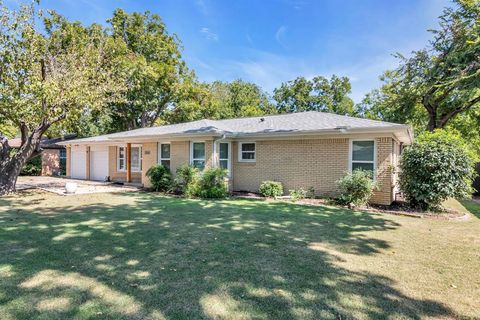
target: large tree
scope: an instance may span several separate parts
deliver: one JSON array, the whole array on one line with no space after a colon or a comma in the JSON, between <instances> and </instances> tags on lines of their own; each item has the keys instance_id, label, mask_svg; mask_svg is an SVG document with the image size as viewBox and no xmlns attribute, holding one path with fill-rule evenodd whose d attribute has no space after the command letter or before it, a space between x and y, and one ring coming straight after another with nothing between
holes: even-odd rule
<instances>
[{"instance_id":1,"label":"large tree","mask_svg":"<svg viewBox=\"0 0 480 320\"><path fill-rule=\"evenodd\" d=\"M432 131L438 128L444 128L459 115L468 113L474 118L476 113L473 109L480 108L480 8L478 0L457 0L452 7L446 8L440 18L438 30L432 30L434 38L426 49L413 52L410 58L397 54L401 65L396 69L385 73L382 79L385 83L380 90L376 90L367 97L360 106L360 111L367 116L393 121L410 122L417 124L425 124L427 130Z\"/></svg>"},{"instance_id":2,"label":"large tree","mask_svg":"<svg viewBox=\"0 0 480 320\"><path fill-rule=\"evenodd\" d=\"M256 116L275 113L275 109L266 93L262 91L258 85L240 80L236 80L231 82L216 81L212 83L204 83L192 82L188 85L183 86L183 94L179 100L170 111L166 114L165 119L168 123L176 123L197 120L205 118L212 119L224 119L241 117Z\"/></svg>"},{"instance_id":3,"label":"large tree","mask_svg":"<svg viewBox=\"0 0 480 320\"><path fill-rule=\"evenodd\" d=\"M120 89L113 80L110 71L112 65L111 52L111 43L100 26L96 25L85 27L78 23L69 22L54 12L45 13L36 10L36 5L22 5L18 10L10 10L0 2L0 127L16 126L21 135L21 147L17 150L12 150L5 135L0 132L0 195L14 191L17 178L21 169L28 159L40 152L40 141L45 132L54 126L59 127L76 121L85 110L100 108L108 101L116 98Z\"/></svg>"},{"instance_id":4,"label":"large tree","mask_svg":"<svg viewBox=\"0 0 480 320\"><path fill-rule=\"evenodd\" d=\"M352 99L347 96L351 91L351 85L348 77L339 77L334 75L329 79L321 76L317 76L310 80L303 77L299 77L286 83L282 83L280 87L275 89L273 97L277 104L278 111L282 113L309 111L321 111L335 113L344 115L353 114L353 108L354 104Z\"/></svg>"},{"instance_id":5,"label":"large tree","mask_svg":"<svg viewBox=\"0 0 480 320\"><path fill-rule=\"evenodd\" d=\"M193 75L187 68L181 57L180 43L177 37L168 33L165 24L159 16L148 12L142 13L135 12L130 14L121 9L117 9L109 20L111 36L117 47L117 54L121 62L121 66L117 71L116 78L127 88L126 99L123 103L112 104L109 114L112 118L113 130L122 130L153 126L158 122L159 118L172 104L178 100L179 94L184 81L190 81Z\"/></svg>"}]
</instances>

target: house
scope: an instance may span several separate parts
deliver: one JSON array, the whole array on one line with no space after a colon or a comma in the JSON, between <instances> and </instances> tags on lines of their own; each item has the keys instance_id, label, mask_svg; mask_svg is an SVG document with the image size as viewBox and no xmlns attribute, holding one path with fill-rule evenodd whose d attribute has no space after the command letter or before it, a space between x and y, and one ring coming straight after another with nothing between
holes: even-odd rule
<instances>
[{"instance_id":1,"label":"house","mask_svg":"<svg viewBox=\"0 0 480 320\"><path fill-rule=\"evenodd\" d=\"M40 147L42 149L41 154L41 176L57 176L66 174L66 164L67 160L66 153L66 149L65 145L58 144L61 142L65 142L76 138L76 134L70 134L62 137L50 138L44 138L41 140ZM10 147L17 149L21 147L21 138L16 138L9 140Z\"/></svg>"},{"instance_id":2,"label":"house","mask_svg":"<svg viewBox=\"0 0 480 320\"><path fill-rule=\"evenodd\" d=\"M153 165L158 163L169 167L173 174L179 166L187 163L199 168L218 166L229 170L229 188L233 191L256 191L263 180L274 180L282 182L285 190L302 187L306 189L313 187L317 195L333 195L337 192L336 181L349 170L360 168L374 171L379 187L372 200L379 204L389 204L394 201L397 193L398 158L403 144L411 144L413 139L411 127L405 125L371 120L320 112L299 113L221 120L202 120L178 124L146 128L62 142L67 148L67 176L79 179L106 180L141 184L147 187L151 186L145 172Z\"/></svg>"}]
</instances>

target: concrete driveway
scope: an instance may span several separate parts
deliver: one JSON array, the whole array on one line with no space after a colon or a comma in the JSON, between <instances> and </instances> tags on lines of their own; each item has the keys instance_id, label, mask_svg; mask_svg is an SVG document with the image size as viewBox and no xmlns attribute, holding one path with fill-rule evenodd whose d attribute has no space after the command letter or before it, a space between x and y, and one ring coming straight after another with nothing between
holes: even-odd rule
<instances>
[{"instance_id":1,"label":"concrete driveway","mask_svg":"<svg viewBox=\"0 0 480 320\"><path fill-rule=\"evenodd\" d=\"M68 182L75 182L78 186L75 194L88 194L95 193L118 192L128 192L141 190L140 188L132 186L126 186L109 182L89 181L56 177L40 176L19 176L17 182L16 189L20 190L36 188L62 195L73 195L65 193L65 184Z\"/></svg>"}]
</instances>

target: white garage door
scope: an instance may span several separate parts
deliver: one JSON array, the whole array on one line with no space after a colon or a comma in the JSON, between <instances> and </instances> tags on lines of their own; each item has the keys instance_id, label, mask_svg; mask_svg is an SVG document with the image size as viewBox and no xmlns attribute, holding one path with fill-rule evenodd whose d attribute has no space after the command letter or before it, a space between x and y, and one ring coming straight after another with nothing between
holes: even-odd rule
<instances>
[{"instance_id":1,"label":"white garage door","mask_svg":"<svg viewBox=\"0 0 480 320\"><path fill-rule=\"evenodd\" d=\"M71 150L71 176L72 178L81 179L86 179L86 148L83 146L73 146Z\"/></svg>"},{"instance_id":2,"label":"white garage door","mask_svg":"<svg viewBox=\"0 0 480 320\"><path fill-rule=\"evenodd\" d=\"M92 146L90 150L90 179L93 180L104 181L109 174L108 171L108 146Z\"/></svg>"}]
</instances>

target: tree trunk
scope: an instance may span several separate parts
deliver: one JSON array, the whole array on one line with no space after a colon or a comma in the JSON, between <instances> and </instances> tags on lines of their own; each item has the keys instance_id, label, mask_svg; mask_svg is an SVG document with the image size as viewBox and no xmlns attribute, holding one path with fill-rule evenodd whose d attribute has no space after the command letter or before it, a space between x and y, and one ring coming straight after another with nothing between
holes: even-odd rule
<instances>
[{"instance_id":1,"label":"tree trunk","mask_svg":"<svg viewBox=\"0 0 480 320\"><path fill-rule=\"evenodd\" d=\"M0 165L0 195L8 194L15 191L16 182L21 170L25 164L26 160L21 163L19 160L15 161L13 156L8 159L2 160L2 163Z\"/></svg>"},{"instance_id":2,"label":"tree trunk","mask_svg":"<svg viewBox=\"0 0 480 320\"><path fill-rule=\"evenodd\" d=\"M2 151L0 154L0 195L8 194L15 191L15 186L19 175L22 169L30 157L32 157L35 153L40 152L40 147L39 149L42 134L46 130L41 130L35 132L24 140L23 144L21 145L16 154L12 155L10 153L10 147L6 144L2 145ZM25 133L23 137L26 137Z\"/></svg>"}]
</instances>

